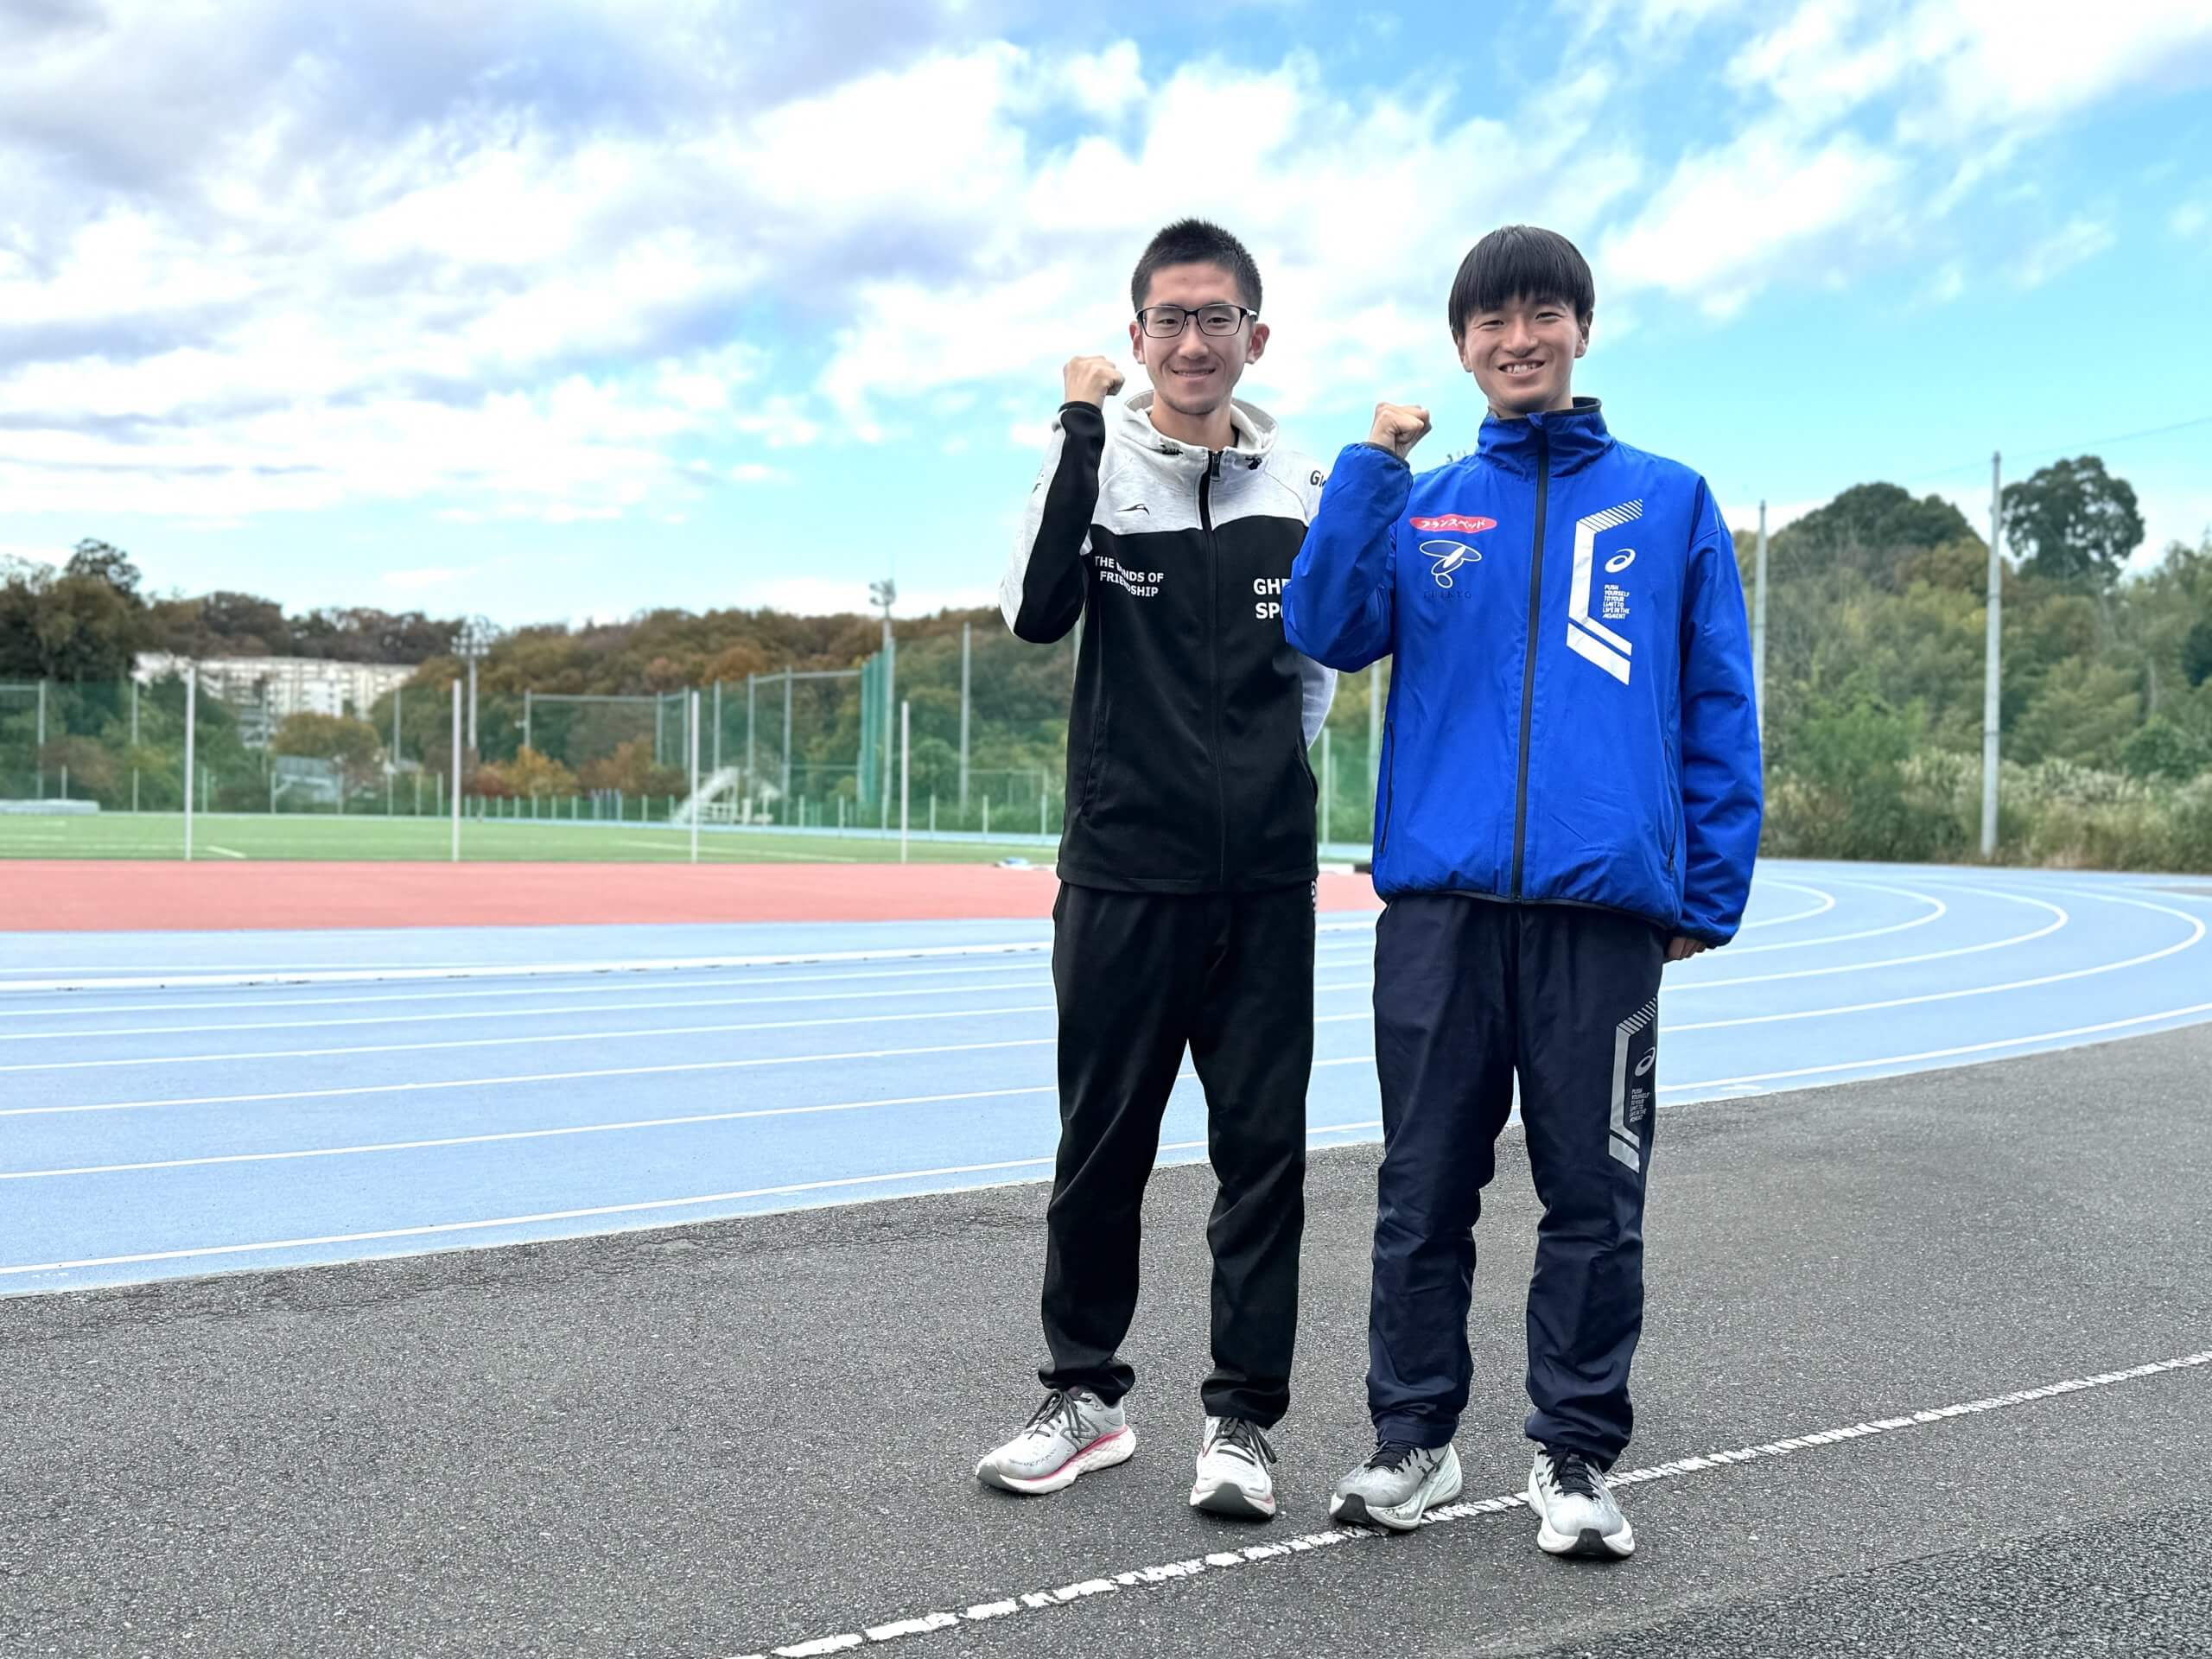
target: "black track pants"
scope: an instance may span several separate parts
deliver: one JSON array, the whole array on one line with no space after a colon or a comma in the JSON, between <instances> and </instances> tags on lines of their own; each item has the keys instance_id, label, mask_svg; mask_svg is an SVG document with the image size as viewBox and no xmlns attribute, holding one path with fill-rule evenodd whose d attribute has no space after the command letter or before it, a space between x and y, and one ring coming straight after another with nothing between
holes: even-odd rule
<instances>
[{"instance_id":1,"label":"black track pants","mask_svg":"<svg viewBox=\"0 0 2212 1659\"><path fill-rule=\"evenodd\" d=\"M1374 1008L1386 1153L1379 1173L1370 1325L1369 1402L1379 1438L1438 1446L1452 1439L1468 1397L1471 1364L1467 1331L1480 1192L1494 1173L1494 1142L1508 1120L1516 1072L1533 1178L1543 1210L1527 1312L1529 1436L1574 1447L1607 1466L1621 1453L1632 1431L1628 1374L1643 1318L1642 1211L1653 1140L1659 988L1665 940L1651 925L1616 912L1421 894L1392 899L1377 927Z\"/></svg>"},{"instance_id":2,"label":"black track pants","mask_svg":"<svg viewBox=\"0 0 2212 1659\"><path fill-rule=\"evenodd\" d=\"M1182 896L1064 887L1056 905L1053 970L1059 1017L1058 1060L1062 1127L1051 1207L1041 1312L1052 1363L1039 1374L1048 1388L1087 1387L1111 1403L1133 1386L1135 1371L1119 1355L1137 1300L1141 1209L1168 1097L1187 1047L1208 1100L1208 1144L1219 1188L1206 1231L1212 1255L1211 1373L1201 1390L1206 1412L1272 1426L1286 1411L1296 1323L1299 1255L1302 1234L1306 1091L1313 1054L1314 903L1309 885L1257 893Z\"/></svg>"}]
</instances>

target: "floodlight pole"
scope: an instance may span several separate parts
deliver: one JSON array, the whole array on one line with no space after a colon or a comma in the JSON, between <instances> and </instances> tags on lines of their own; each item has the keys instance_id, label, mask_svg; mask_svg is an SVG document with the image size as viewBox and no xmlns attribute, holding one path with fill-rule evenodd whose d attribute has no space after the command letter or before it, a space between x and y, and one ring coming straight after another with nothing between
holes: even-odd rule
<instances>
[{"instance_id":1,"label":"floodlight pole","mask_svg":"<svg viewBox=\"0 0 2212 1659\"><path fill-rule=\"evenodd\" d=\"M1998 840L2001 661L2001 452L1993 453L1991 515L1987 575L1982 798L1980 849L1983 859L1994 858Z\"/></svg>"},{"instance_id":2,"label":"floodlight pole","mask_svg":"<svg viewBox=\"0 0 2212 1659\"><path fill-rule=\"evenodd\" d=\"M450 861L459 862L461 855L461 793L462 790L462 687L457 677L452 685L452 782Z\"/></svg>"},{"instance_id":3,"label":"floodlight pole","mask_svg":"<svg viewBox=\"0 0 2212 1659\"><path fill-rule=\"evenodd\" d=\"M196 702L196 664L187 663L185 671L186 692L184 773L184 839L183 855L186 861L192 861L194 847Z\"/></svg>"}]
</instances>

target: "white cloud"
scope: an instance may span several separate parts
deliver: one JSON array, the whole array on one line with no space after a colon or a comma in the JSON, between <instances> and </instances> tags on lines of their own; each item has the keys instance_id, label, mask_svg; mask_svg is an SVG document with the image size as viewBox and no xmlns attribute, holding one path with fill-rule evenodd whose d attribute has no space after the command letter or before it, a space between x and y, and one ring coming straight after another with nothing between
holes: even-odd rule
<instances>
[{"instance_id":1,"label":"white cloud","mask_svg":"<svg viewBox=\"0 0 2212 1659\"><path fill-rule=\"evenodd\" d=\"M1657 287L1694 298L1713 315L1727 315L1774 276L1784 261L1798 259L1800 245L1848 226L1857 238L1884 217L1883 197L1902 170L1902 162L1846 133L1810 148L1778 124L1752 128L1726 147L1687 157L1635 221L1603 238L1599 259L1608 282L1625 288Z\"/></svg>"},{"instance_id":2,"label":"white cloud","mask_svg":"<svg viewBox=\"0 0 2212 1659\"><path fill-rule=\"evenodd\" d=\"M2110 224L2079 216L2028 251L2012 273L2014 283L2022 288L2038 287L2073 267L2094 257L2114 244L2115 235Z\"/></svg>"},{"instance_id":3,"label":"white cloud","mask_svg":"<svg viewBox=\"0 0 2212 1659\"><path fill-rule=\"evenodd\" d=\"M2183 239L2192 239L2212 229L2212 191L2177 205L2169 216L2166 226L2172 235Z\"/></svg>"},{"instance_id":4,"label":"white cloud","mask_svg":"<svg viewBox=\"0 0 2212 1659\"><path fill-rule=\"evenodd\" d=\"M728 476L734 481L744 484L779 483L790 481L791 474L782 469L759 462L747 462L730 467Z\"/></svg>"}]
</instances>

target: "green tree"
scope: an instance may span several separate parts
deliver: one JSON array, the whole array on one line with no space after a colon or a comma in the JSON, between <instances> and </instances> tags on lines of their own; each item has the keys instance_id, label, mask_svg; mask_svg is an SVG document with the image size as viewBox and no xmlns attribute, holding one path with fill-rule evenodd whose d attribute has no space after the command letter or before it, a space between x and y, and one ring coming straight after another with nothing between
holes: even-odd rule
<instances>
[{"instance_id":1,"label":"green tree","mask_svg":"<svg viewBox=\"0 0 2212 1659\"><path fill-rule=\"evenodd\" d=\"M2028 572L2064 586L2107 590L2116 582L2127 559L2144 539L2145 529L2133 487L2124 480L2108 474L2100 457L2084 456L2055 463L2002 491L2001 516L2005 535Z\"/></svg>"}]
</instances>

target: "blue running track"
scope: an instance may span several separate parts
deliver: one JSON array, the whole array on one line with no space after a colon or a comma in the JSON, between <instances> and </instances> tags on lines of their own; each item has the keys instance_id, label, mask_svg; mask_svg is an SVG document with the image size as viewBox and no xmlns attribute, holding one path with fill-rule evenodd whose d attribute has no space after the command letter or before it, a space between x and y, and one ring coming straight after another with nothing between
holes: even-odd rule
<instances>
[{"instance_id":1,"label":"blue running track","mask_svg":"<svg viewBox=\"0 0 2212 1659\"><path fill-rule=\"evenodd\" d=\"M1057 1129L1046 924L579 928L276 934L0 935L0 1295L507 1243L1048 1177ZM1738 943L1667 972L1660 1072L1662 1104L1783 1091L2117 1039L2212 1018L2212 881L2188 879L1769 862ZM1377 1135L1370 1015L1371 916L1323 918L1311 1136L1319 1147ZM1204 1101L1186 1074L1165 1124L1163 1161L1203 1158Z\"/></svg>"}]
</instances>

